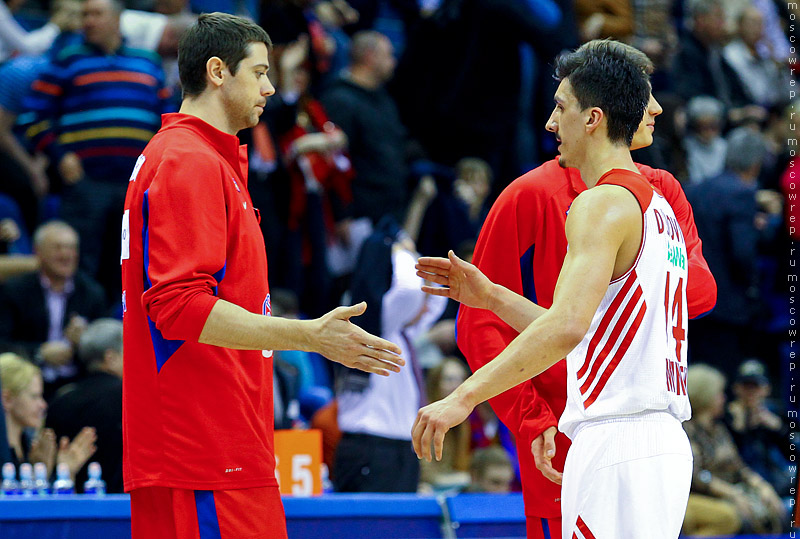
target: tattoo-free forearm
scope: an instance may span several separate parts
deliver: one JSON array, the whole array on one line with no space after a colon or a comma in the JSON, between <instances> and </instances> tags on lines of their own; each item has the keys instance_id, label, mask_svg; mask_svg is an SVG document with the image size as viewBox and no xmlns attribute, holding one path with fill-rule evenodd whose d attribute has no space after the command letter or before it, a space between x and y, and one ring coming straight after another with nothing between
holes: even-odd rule
<instances>
[{"instance_id":1,"label":"tattoo-free forearm","mask_svg":"<svg viewBox=\"0 0 800 539\"><path fill-rule=\"evenodd\" d=\"M252 313L232 303L222 300L217 300L209 315L198 340L201 343L234 349L251 350L298 350L311 351L312 321L305 321L265 316Z\"/></svg>"},{"instance_id":2,"label":"tattoo-free forearm","mask_svg":"<svg viewBox=\"0 0 800 539\"><path fill-rule=\"evenodd\" d=\"M526 329L530 324L544 314L548 310L501 285L495 284L488 300L488 306L491 311L507 324L520 333Z\"/></svg>"}]
</instances>

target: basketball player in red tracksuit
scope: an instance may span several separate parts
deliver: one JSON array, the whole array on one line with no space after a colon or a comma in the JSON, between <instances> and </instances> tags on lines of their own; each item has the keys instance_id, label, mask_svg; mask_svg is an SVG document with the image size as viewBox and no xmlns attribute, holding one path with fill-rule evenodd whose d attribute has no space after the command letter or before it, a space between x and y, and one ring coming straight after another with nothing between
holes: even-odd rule
<instances>
[{"instance_id":1,"label":"basketball player in red tracksuit","mask_svg":"<svg viewBox=\"0 0 800 539\"><path fill-rule=\"evenodd\" d=\"M486 220L477 242L473 262L489 279L546 308L551 306L556 282L567 252L565 225L569 208L575 198L587 188L577 169L560 167L557 159L553 159L512 182L497 199ZM524 382L489 401L501 420L516 436L527 522L527 539L558 538L561 532L560 478L570 441L563 433L556 433L556 426L566 404L566 362L561 361L540 375ZM716 300L716 285L702 254L702 243L698 237L691 208L678 181L667 171L636 165L642 175L663 194L673 209L686 241L689 275L687 293L689 318L702 317L712 310ZM461 305L457 322L457 341L474 372L496 356L519 334L490 311ZM663 111L653 96L633 140L632 150L651 145L655 117ZM535 441L539 455L538 460L544 469L538 471L532 445ZM545 444L555 451L551 461L544 456Z\"/></svg>"},{"instance_id":2,"label":"basketball player in red tracksuit","mask_svg":"<svg viewBox=\"0 0 800 539\"><path fill-rule=\"evenodd\" d=\"M268 96L275 92L267 76L269 36L254 23L229 14L202 14L181 40L178 63L185 97L180 113L164 115L162 127L141 154L130 179L123 217L122 246L123 313L125 359L123 385L124 483L130 494L133 539L286 538L286 524L274 471L272 349L301 349L319 352L335 361L380 375L399 370L399 348L356 327L348 319L363 312L365 305L337 309L314 321L297 321L271 317L266 254L257 214L247 191L247 154L235 133L257 123Z\"/></svg>"}]
</instances>

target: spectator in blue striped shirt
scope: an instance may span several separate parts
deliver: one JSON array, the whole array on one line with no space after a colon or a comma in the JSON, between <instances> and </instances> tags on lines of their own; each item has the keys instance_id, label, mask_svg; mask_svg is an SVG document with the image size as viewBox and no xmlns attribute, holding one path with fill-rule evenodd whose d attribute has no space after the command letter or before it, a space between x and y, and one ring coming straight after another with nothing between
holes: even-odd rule
<instances>
[{"instance_id":1,"label":"spectator in blue striped shirt","mask_svg":"<svg viewBox=\"0 0 800 539\"><path fill-rule=\"evenodd\" d=\"M111 300L119 289L118 236L119 218L129 177L139 154L161 125L161 114L169 111L169 90L165 88L160 56L151 52L126 47L120 31L120 17L123 7L119 0L85 0L83 4L84 41L77 46L65 49L54 59L53 64L34 83L24 105L35 114L26 134L37 151L45 151L55 164L66 185L60 215L80 232L83 253L81 266L104 283Z\"/></svg>"}]
</instances>

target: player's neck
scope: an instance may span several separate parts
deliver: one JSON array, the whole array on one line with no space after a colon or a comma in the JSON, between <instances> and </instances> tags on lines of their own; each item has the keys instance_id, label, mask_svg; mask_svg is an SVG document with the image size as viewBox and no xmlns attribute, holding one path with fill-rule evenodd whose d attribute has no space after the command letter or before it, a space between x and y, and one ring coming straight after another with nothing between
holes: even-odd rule
<instances>
[{"instance_id":1,"label":"player's neck","mask_svg":"<svg viewBox=\"0 0 800 539\"><path fill-rule=\"evenodd\" d=\"M581 177L588 188L594 187L602 176L613 169L620 169L633 171L639 173L627 147L607 143L605 144L600 144L586 152L586 160L577 167L581 173Z\"/></svg>"},{"instance_id":2,"label":"player's neck","mask_svg":"<svg viewBox=\"0 0 800 539\"><path fill-rule=\"evenodd\" d=\"M238 132L237 128L230 123L229 117L225 112L224 107L220 106L209 92L204 92L201 96L185 98L182 103L179 112L197 117L217 129L221 131L235 136Z\"/></svg>"}]
</instances>

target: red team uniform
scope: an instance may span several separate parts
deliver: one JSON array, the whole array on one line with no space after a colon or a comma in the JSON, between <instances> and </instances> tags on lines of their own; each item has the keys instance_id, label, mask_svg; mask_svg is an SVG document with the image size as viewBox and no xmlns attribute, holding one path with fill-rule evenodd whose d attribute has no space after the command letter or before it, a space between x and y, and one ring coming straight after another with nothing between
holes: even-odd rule
<instances>
[{"instance_id":1,"label":"red team uniform","mask_svg":"<svg viewBox=\"0 0 800 539\"><path fill-rule=\"evenodd\" d=\"M162 127L146 147L131 176L124 208L122 258L124 344L123 413L125 490L131 492L133 538L188 537L285 537L285 522L274 470L273 429L272 360L270 352L235 350L197 343L208 316L217 299L224 299L256 314L270 314L266 253L258 217L247 190L247 153L236 137L222 132L195 117L182 114L164 114Z\"/></svg>"},{"instance_id":2,"label":"red team uniform","mask_svg":"<svg viewBox=\"0 0 800 539\"><path fill-rule=\"evenodd\" d=\"M565 226L568 210L573 200L587 188L577 169L560 167L555 159L527 173L510 184L500 195L488 215L477 242L473 262L488 278L546 308L551 307L556 282L567 251ZM556 426L566 404L566 362L561 361L540 375L489 400L498 416L515 435L523 487L529 539L560 537L561 487L543 476L536 467L531 451L531 442L550 426ZM687 295L689 317L702 316L713 308L716 298L716 285L703 257L691 209L677 180L668 172L637 164L644 177L661 192L672 207L684 236L688 253L688 278ZM519 334L488 310L471 308L461 305L457 322L457 341L473 372L494 358ZM556 437L557 448L553 466L562 471L570 442L560 431Z\"/></svg>"}]
</instances>

